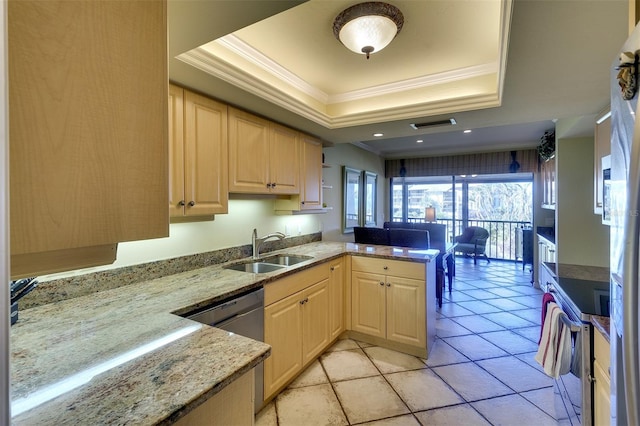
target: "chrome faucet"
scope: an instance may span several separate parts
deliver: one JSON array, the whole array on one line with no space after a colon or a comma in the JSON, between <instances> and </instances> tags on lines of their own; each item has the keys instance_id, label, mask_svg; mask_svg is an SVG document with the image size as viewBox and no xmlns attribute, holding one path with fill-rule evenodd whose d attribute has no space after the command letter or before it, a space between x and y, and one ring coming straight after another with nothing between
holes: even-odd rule
<instances>
[{"instance_id":1,"label":"chrome faucet","mask_svg":"<svg viewBox=\"0 0 640 426\"><path fill-rule=\"evenodd\" d=\"M263 243L269 239L276 238L281 240L285 238L284 234L280 232L275 232L267 235L261 238L257 238L257 229L254 228L252 235L252 241L253 259L256 260L260 259L260 248Z\"/></svg>"}]
</instances>

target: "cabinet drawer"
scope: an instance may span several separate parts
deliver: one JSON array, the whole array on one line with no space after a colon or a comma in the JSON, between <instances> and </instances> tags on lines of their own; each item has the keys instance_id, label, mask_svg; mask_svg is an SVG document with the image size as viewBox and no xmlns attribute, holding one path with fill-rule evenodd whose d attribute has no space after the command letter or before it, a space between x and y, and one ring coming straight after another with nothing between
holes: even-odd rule
<instances>
[{"instance_id":1,"label":"cabinet drawer","mask_svg":"<svg viewBox=\"0 0 640 426\"><path fill-rule=\"evenodd\" d=\"M609 343L600 332L596 329L594 332L594 357L603 369L606 373L610 366L610 347Z\"/></svg>"},{"instance_id":2,"label":"cabinet drawer","mask_svg":"<svg viewBox=\"0 0 640 426\"><path fill-rule=\"evenodd\" d=\"M351 261L353 271L358 271L372 273L377 273L402 277L424 280L426 275L426 268L424 263L403 261L357 256L352 256Z\"/></svg>"},{"instance_id":3,"label":"cabinet drawer","mask_svg":"<svg viewBox=\"0 0 640 426\"><path fill-rule=\"evenodd\" d=\"M300 272L299 272L265 285L265 307L288 296L304 289L311 285L328 278L330 271L328 262Z\"/></svg>"}]
</instances>

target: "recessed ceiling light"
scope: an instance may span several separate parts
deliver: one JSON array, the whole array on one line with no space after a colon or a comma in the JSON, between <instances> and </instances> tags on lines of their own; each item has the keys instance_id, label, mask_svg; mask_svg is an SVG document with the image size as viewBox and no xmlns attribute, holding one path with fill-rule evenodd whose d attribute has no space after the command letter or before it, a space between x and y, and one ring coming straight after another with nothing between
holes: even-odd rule
<instances>
[{"instance_id":1,"label":"recessed ceiling light","mask_svg":"<svg viewBox=\"0 0 640 426\"><path fill-rule=\"evenodd\" d=\"M376 137L381 137L385 134L381 133L374 133L373 136Z\"/></svg>"},{"instance_id":2,"label":"recessed ceiling light","mask_svg":"<svg viewBox=\"0 0 640 426\"><path fill-rule=\"evenodd\" d=\"M469 129L466 130L464 130L464 133L470 133L473 131Z\"/></svg>"},{"instance_id":3,"label":"recessed ceiling light","mask_svg":"<svg viewBox=\"0 0 640 426\"><path fill-rule=\"evenodd\" d=\"M424 140L420 139L415 142L419 143L423 143L423 141Z\"/></svg>"}]
</instances>

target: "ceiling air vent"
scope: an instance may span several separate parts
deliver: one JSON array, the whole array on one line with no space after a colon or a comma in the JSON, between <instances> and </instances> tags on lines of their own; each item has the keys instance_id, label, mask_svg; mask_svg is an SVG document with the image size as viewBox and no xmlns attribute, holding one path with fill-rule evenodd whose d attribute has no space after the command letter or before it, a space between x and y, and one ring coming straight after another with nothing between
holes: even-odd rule
<instances>
[{"instance_id":1,"label":"ceiling air vent","mask_svg":"<svg viewBox=\"0 0 640 426\"><path fill-rule=\"evenodd\" d=\"M450 119L436 121L421 123L413 123L409 125L413 128L417 130L422 129L433 127L446 125L447 126L454 125L458 124L454 118L450 118Z\"/></svg>"}]
</instances>

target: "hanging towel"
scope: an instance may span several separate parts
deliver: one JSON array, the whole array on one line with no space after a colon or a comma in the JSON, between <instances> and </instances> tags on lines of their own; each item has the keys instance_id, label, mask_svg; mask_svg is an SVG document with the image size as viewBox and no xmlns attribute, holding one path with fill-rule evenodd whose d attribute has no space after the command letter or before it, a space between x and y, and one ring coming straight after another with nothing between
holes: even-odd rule
<instances>
[{"instance_id":1,"label":"hanging towel","mask_svg":"<svg viewBox=\"0 0 640 426\"><path fill-rule=\"evenodd\" d=\"M543 368L544 372L551 377L557 378L561 375L569 372L571 364L571 333L569 328L562 322L560 318L565 315L560 307L553 301L548 304L545 320L543 326L543 335L535 359Z\"/></svg>"},{"instance_id":2,"label":"hanging towel","mask_svg":"<svg viewBox=\"0 0 640 426\"><path fill-rule=\"evenodd\" d=\"M543 294L542 303L541 315L540 330L540 336L538 344L540 344L542 337L543 326L545 321L547 309L547 305L551 302L554 302L554 298L552 294L548 292L547 292Z\"/></svg>"}]
</instances>

